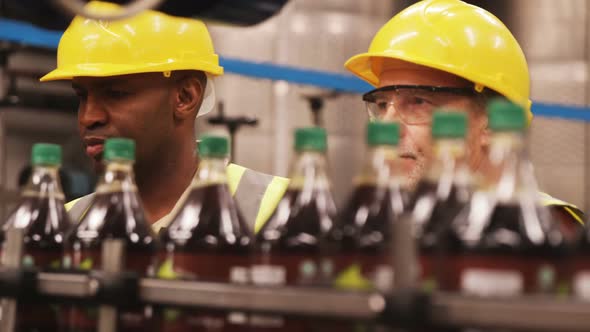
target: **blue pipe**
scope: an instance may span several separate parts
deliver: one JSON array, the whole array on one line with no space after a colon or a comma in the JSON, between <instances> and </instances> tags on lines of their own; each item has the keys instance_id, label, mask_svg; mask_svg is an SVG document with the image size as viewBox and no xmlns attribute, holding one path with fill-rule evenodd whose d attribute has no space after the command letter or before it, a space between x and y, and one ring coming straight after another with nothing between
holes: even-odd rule
<instances>
[{"instance_id":1,"label":"blue pipe","mask_svg":"<svg viewBox=\"0 0 590 332\"><path fill-rule=\"evenodd\" d=\"M310 85L331 90L354 93L363 93L372 89L370 85L352 75L280 65L264 62L257 62L225 57L220 57L220 63L224 68L226 72L260 79L281 80L297 84ZM63 32L40 28L28 23L15 20L0 18L0 40L37 47L56 49ZM590 107L584 107L539 103L533 103L532 113L537 116L557 118L578 121L590 122Z\"/></svg>"}]
</instances>

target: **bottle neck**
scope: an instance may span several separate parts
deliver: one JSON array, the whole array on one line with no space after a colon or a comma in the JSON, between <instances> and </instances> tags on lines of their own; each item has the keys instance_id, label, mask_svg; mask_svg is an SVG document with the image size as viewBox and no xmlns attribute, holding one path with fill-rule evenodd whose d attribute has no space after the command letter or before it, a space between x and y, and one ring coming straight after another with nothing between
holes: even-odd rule
<instances>
[{"instance_id":1,"label":"bottle neck","mask_svg":"<svg viewBox=\"0 0 590 332\"><path fill-rule=\"evenodd\" d=\"M463 174L468 171L468 166L466 160L466 151L464 139L445 139L437 139L434 144L433 153L434 157L427 173L426 178L428 180L435 183L445 177L449 177L455 180L461 179L458 177L454 177L453 174Z\"/></svg>"},{"instance_id":2,"label":"bottle neck","mask_svg":"<svg viewBox=\"0 0 590 332\"><path fill-rule=\"evenodd\" d=\"M37 165L33 167L31 175L27 183L22 191L22 196L27 197L32 197L53 198L61 200L65 199L59 178L59 166L51 166Z\"/></svg>"},{"instance_id":3,"label":"bottle neck","mask_svg":"<svg viewBox=\"0 0 590 332\"><path fill-rule=\"evenodd\" d=\"M99 193L119 192L123 191L130 192L128 191L137 192L137 188L133 168L133 162L131 161L117 160L106 163L105 170L97 185L96 192Z\"/></svg>"},{"instance_id":4,"label":"bottle neck","mask_svg":"<svg viewBox=\"0 0 590 332\"><path fill-rule=\"evenodd\" d=\"M495 133L491 139L490 152L489 156L490 160L491 168L484 181L485 187L494 192L497 199L501 202L518 202L524 193L526 197L536 197L537 189L537 185L532 166L526 155L526 149L523 133Z\"/></svg>"},{"instance_id":5,"label":"bottle neck","mask_svg":"<svg viewBox=\"0 0 590 332\"><path fill-rule=\"evenodd\" d=\"M400 168L397 149L395 146L387 145L379 145L370 147L362 169L361 171L355 180L355 185L363 185L363 184L381 187L388 187L394 182L398 184L402 183Z\"/></svg>"},{"instance_id":6,"label":"bottle neck","mask_svg":"<svg viewBox=\"0 0 590 332\"><path fill-rule=\"evenodd\" d=\"M226 162L226 158L219 158L207 157L200 160L199 165L192 182L192 186L200 186L216 184L227 184Z\"/></svg>"},{"instance_id":7,"label":"bottle neck","mask_svg":"<svg viewBox=\"0 0 590 332\"><path fill-rule=\"evenodd\" d=\"M330 190L330 182L327 173L327 161L325 156L323 153L314 151L303 151L298 153L293 164L290 174L291 181L290 182L289 188L299 190L305 189L320 190Z\"/></svg>"}]
</instances>

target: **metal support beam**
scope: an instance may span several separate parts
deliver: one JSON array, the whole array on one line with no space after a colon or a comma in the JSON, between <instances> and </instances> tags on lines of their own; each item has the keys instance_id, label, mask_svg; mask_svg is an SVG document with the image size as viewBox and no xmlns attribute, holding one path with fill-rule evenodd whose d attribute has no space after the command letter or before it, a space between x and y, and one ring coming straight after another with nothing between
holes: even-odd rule
<instances>
[{"instance_id":1,"label":"metal support beam","mask_svg":"<svg viewBox=\"0 0 590 332\"><path fill-rule=\"evenodd\" d=\"M103 271L107 273L111 273L115 274L121 272L124 264L124 242L119 239L108 239L103 242L102 249L101 263ZM99 307L98 332L117 332L117 307L106 305L102 305Z\"/></svg>"},{"instance_id":2,"label":"metal support beam","mask_svg":"<svg viewBox=\"0 0 590 332\"><path fill-rule=\"evenodd\" d=\"M8 268L20 268L22 263L24 229L13 228L8 231L6 235L6 242L4 247L4 251L2 255L2 266ZM15 299L3 298L0 301L0 332L11 332L15 331L17 310L17 302Z\"/></svg>"},{"instance_id":3,"label":"metal support beam","mask_svg":"<svg viewBox=\"0 0 590 332\"><path fill-rule=\"evenodd\" d=\"M572 300L558 300L554 297L535 297L496 299L469 297L452 294L438 294L432 297L432 319L437 324L448 326L477 327L484 327L533 331L590 331L590 303Z\"/></svg>"}]
</instances>

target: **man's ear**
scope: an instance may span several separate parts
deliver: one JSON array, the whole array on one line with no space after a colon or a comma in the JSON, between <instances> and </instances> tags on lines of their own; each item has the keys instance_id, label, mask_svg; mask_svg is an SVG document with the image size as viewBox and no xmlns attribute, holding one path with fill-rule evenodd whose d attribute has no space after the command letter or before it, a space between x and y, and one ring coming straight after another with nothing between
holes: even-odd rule
<instances>
[{"instance_id":1,"label":"man's ear","mask_svg":"<svg viewBox=\"0 0 590 332\"><path fill-rule=\"evenodd\" d=\"M176 86L175 106L174 117L178 119L194 118L201 104L205 87L203 85L201 81L194 75L186 75L178 80Z\"/></svg>"}]
</instances>

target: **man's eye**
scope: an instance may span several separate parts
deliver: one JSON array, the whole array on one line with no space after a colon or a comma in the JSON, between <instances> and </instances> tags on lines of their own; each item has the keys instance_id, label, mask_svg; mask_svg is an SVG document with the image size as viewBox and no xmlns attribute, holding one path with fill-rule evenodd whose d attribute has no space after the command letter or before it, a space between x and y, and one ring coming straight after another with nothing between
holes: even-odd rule
<instances>
[{"instance_id":1,"label":"man's eye","mask_svg":"<svg viewBox=\"0 0 590 332\"><path fill-rule=\"evenodd\" d=\"M109 97L115 98L117 99L126 97L130 95L130 92L112 89L111 90L107 90L106 93Z\"/></svg>"},{"instance_id":2,"label":"man's eye","mask_svg":"<svg viewBox=\"0 0 590 332\"><path fill-rule=\"evenodd\" d=\"M388 103L384 101L379 101L376 103L379 109L384 109L388 107Z\"/></svg>"},{"instance_id":3,"label":"man's eye","mask_svg":"<svg viewBox=\"0 0 590 332\"><path fill-rule=\"evenodd\" d=\"M416 96L412 98L411 101L413 105L419 105L430 104L432 103L428 100L424 98L417 96Z\"/></svg>"}]
</instances>

